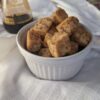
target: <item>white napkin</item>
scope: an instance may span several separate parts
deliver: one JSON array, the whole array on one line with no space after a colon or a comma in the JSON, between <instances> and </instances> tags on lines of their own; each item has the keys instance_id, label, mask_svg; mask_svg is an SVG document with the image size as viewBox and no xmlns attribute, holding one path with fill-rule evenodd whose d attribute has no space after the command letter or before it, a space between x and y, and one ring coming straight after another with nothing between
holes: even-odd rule
<instances>
[{"instance_id":1,"label":"white napkin","mask_svg":"<svg viewBox=\"0 0 100 100\"><path fill-rule=\"evenodd\" d=\"M100 59L100 53L95 50L92 50L89 55L89 57L85 62L84 66L80 72L73 78L68 81L52 81L40 80L34 77L34 76L30 71L27 66L27 65L24 60L24 59L19 52L15 42L15 37L9 37L9 41L8 38L4 38L0 37L0 44L1 42L6 44L6 43L8 44L4 46L0 45L0 54L4 54L4 56L0 57L4 59L0 60L0 100L100 100ZM7 46L9 47L6 47Z\"/></svg>"},{"instance_id":2,"label":"white napkin","mask_svg":"<svg viewBox=\"0 0 100 100\"><path fill-rule=\"evenodd\" d=\"M41 0L43 1L39 0L29 0L29 3L33 12L32 13L34 17L43 17L51 14L52 11L56 8L55 5L51 4L53 3L49 1L51 0ZM34 5L34 6L33 7L33 5Z\"/></svg>"},{"instance_id":3,"label":"white napkin","mask_svg":"<svg viewBox=\"0 0 100 100\"><path fill-rule=\"evenodd\" d=\"M17 36L12 36L8 34L6 38L5 35L0 37L0 100L100 100L100 51L93 49L91 51L88 55L88 57L85 62L83 67L79 73L73 78L68 81L52 81L40 80L34 77L34 75L30 72L24 59L19 52L19 51L16 45L15 38ZM80 4L80 2L78 5L79 0L73 0L74 6L73 4L72 8L77 5L78 8ZM71 7L70 3L72 3L72 1L68 1L66 0L66 5ZM82 0L81 0L83 6L86 2ZM78 12L77 10L76 14L76 16ZM75 2L74 1L78 1L77 3Z\"/></svg>"}]
</instances>

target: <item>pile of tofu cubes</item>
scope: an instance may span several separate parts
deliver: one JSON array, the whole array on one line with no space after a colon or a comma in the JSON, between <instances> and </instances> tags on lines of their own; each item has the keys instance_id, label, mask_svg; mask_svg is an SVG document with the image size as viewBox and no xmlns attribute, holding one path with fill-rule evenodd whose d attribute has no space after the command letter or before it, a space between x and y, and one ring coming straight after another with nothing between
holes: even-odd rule
<instances>
[{"instance_id":1,"label":"pile of tofu cubes","mask_svg":"<svg viewBox=\"0 0 100 100\"><path fill-rule=\"evenodd\" d=\"M58 7L56 11L52 13L52 15L48 17L42 18L36 21L36 23L29 29L27 33L26 46L28 51L32 53L36 54L40 56L47 57L62 57L71 55L76 53L83 49L87 46L91 39L91 36L89 31L79 22L78 18L77 18L73 16L68 16L68 15L63 9L59 8Z\"/></svg>"}]
</instances>

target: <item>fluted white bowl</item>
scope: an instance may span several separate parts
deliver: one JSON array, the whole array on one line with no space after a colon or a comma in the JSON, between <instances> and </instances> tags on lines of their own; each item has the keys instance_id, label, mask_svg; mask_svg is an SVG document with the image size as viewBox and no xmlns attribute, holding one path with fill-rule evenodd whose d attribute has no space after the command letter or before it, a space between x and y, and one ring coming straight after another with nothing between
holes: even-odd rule
<instances>
[{"instance_id":1,"label":"fluted white bowl","mask_svg":"<svg viewBox=\"0 0 100 100\"><path fill-rule=\"evenodd\" d=\"M89 53L93 43L93 37L91 33L91 36L92 38L89 44L81 51L77 53L70 56L56 58L42 57L31 53L25 49L26 35L28 30L33 26L35 22L31 22L33 23L30 23L25 26L19 31L17 36L16 39L17 44L19 49L21 53L24 57L27 63L29 68L33 74L39 78L51 80L66 80L73 77L75 75L79 72L83 65L85 59L88 54Z\"/></svg>"}]
</instances>

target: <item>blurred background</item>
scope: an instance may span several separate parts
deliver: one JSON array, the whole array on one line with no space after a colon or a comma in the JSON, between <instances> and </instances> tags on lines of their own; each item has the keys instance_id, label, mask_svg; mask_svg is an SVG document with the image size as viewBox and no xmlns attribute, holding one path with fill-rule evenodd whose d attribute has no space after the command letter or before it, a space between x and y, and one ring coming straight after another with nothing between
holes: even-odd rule
<instances>
[{"instance_id":1,"label":"blurred background","mask_svg":"<svg viewBox=\"0 0 100 100\"><path fill-rule=\"evenodd\" d=\"M32 15L34 16L34 20L36 18L38 18L50 15L52 11L56 9L55 5L49 1L52 1L50 0L42 0L42 3L41 0L28 0L31 8L32 10ZM100 0L87 0L89 2L94 5L99 9L100 9ZM3 11L0 9L0 23L1 27L2 25L3 20L2 20L4 16ZM91 19L94 15L95 17L95 12L94 10L93 15L91 15ZM1 1L2 1L4 0L0 0L0 7L1 9L2 4L1 6ZM85 23L84 19L80 19L84 22ZM67 0L61 0L64 1L69 1ZM71 1L74 2L75 4L75 1ZM88 7L87 10L89 10ZM98 17L94 18L97 19L97 18ZM86 0L84 0L82 0L84 1ZM88 24L87 26L89 26ZM13 0L12 1L13 3ZM76 1L77 3L77 0Z\"/></svg>"},{"instance_id":2,"label":"blurred background","mask_svg":"<svg viewBox=\"0 0 100 100\"><path fill-rule=\"evenodd\" d=\"M1 0L0 1L0 9L1 7Z\"/></svg>"},{"instance_id":3,"label":"blurred background","mask_svg":"<svg viewBox=\"0 0 100 100\"><path fill-rule=\"evenodd\" d=\"M94 5L99 9L100 9L100 0L86 0L88 1ZM0 1L0 9L1 7L1 0ZM35 1L40 1L38 0L37 0ZM28 0L30 1L32 0Z\"/></svg>"},{"instance_id":4,"label":"blurred background","mask_svg":"<svg viewBox=\"0 0 100 100\"><path fill-rule=\"evenodd\" d=\"M88 1L94 5L99 9L100 9L100 0L86 0Z\"/></svg>"}]
</instances>

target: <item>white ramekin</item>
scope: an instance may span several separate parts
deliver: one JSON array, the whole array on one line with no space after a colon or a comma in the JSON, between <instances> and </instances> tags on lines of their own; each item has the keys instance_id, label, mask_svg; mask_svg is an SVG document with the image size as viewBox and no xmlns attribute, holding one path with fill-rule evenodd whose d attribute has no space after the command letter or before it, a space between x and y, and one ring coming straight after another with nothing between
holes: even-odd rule
<instances>
[{"instance_id":1,"label":"white ramekin","mask_svg":"<svg viewBox=\"0 0 100 100\"><path fill-rule=\"evenodd\" d=\"M33 26L35 22L31 22L33 23L30 23L25 26L19 31L16 39L18 47L21 53L24 57L28 65L28 66L33 74L39 78L51 80L66 80L73 77L73 76L77 74L82 67L83 64L86 57L89 53L93 43L93 37L91 33L92 38L90 42L87 47L83 50L73 55L64 57L56 58L50 58L38 56L27 51L25 48L26 34L28 29Z\"/></svg>"}]
</instances>

